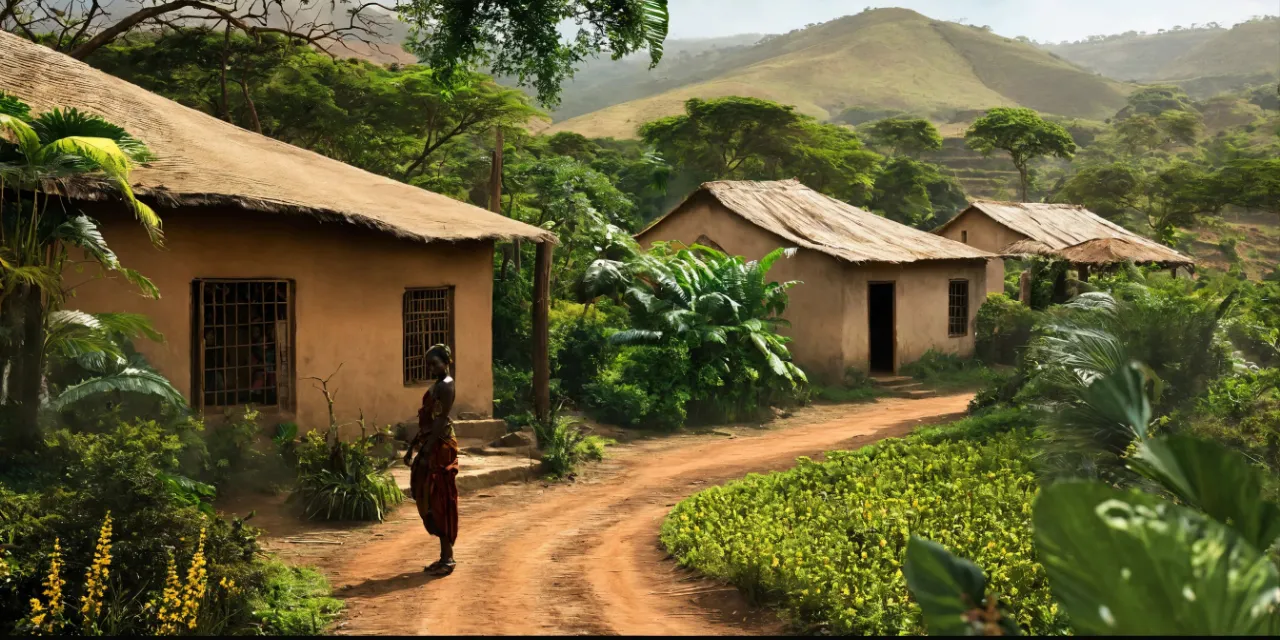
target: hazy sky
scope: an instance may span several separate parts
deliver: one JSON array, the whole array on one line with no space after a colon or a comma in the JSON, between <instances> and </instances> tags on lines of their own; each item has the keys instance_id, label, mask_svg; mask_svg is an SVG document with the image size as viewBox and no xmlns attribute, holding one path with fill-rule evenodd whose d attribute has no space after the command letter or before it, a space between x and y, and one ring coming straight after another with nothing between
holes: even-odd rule
<instances>
[{"instance_id":1,"label":"hazy sky","mask_svg":"<svg viewBox=\"0 0 1280 640\"><path fill-rule=\"evenodd\" d=\"M1130 30L1153 32L1176 25L1213 22L1230 25L1254 16L1280 13L1280 3L1275 0L899 0L895 2L877 2L865 0L670 0L671 38L717 37L745 33L783 33L810 23L819 22L859 12L866 7L903 7L915 10L932 18L991 26L995 32L1008 37L1023 35L1039 41L1077 40L1090 35L1119 33Z\"/></svg>"}]
</instances>

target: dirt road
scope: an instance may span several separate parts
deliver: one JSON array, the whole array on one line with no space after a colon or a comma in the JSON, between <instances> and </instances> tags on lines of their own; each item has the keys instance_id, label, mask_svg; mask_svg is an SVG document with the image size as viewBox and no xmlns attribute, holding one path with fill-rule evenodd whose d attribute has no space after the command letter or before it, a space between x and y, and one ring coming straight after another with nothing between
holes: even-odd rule
<instances>
[{"instance_id":1,"label":"dirt road","mask_svg":"<svg viewBox=\"0 0 1280 640\"><path fill-rule=\"evenodd\" d=\"M740 429L713 435L673 437L627 445L573 483L546 485L539 483L501 487L462 497L457 571L445 579L424 576L420 568L438 555L437 542L425 534L411 504L404 507L368 542L345 550L340 558L326 563L338 596L345 598L349 613L337 632L345 634L444 635L467 634L579 634L712 635L778 633L782 626L770 612L748 608L735 590L711 583L676 567L659 547L658 534L663 517L678 500L705 487L753 473L789 468L798 456L815 456L826 450L858 447L883 437L901 435L921 423L952 419L963 410L970 396L949 396L922 400L885 400L874 404L813 408L771 429Z\"/></svg>"}]
</instances>

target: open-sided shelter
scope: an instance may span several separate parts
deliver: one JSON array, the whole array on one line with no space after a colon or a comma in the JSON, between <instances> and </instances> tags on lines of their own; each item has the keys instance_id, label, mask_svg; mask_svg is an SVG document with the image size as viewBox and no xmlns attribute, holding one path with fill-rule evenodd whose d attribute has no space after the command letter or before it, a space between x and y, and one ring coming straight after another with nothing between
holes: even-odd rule
<instances>
[{"instance_id":1,"label":"open-sided shelter","mask_svg":"<svg viewBox=\"0 0 1280 640\"><path fill-rule=\"evenodd\" d=\"M491 320L494 242L517 238L538 243L541 272L549 272L552 234L444 196L391 180L265 137L165 99L42 46L0 32L0 89L28 102L35 112L72 107L101 116L145 142L156 159L134 170L134 189L162 217L164 245L157 249L124 208L103 200L111 192L88 185L67 185L64 195L81 201L123 264L149 277L162 292L159 300L143 298L127 283L110 279L91 280L76 287L68 307L93 312L144 313L165 337L163 344L139 343L140 350L198 409L215 416L227 408L253 404L271 416L295 420L305 429L328 425L326 401L310 379L334 375L339 420L348 421L361 414L374 424L396 423L415 417L426 382L425 349L438 342L453 346L459 414L492 415ZM535 310L535 332L545 329L545 303ZM537 377L545 382L545 357ZM67 274L71 283L89 276Z\"/></svg>"},{"instance_id":2,"label":"open-sided shelter","mask_svg":"<svg viewBox=\"0 0 1280 640\"><path fill-rule=\"evenodd\" d=\"M896 372L900 365L914 361L930 349L969 356L974 348L973 320L987 286L985 264L991 254L878 216L816 192L795 180L762 182L725 181L705 183L682 203L636 236L644 246L660 240L710 246L755 260L780 247L798 248L794 257L775 263L769 277L777 281L802 280L790 293L790 304L785 316L792 325L783 331L794 339L790 346L795 360L812 377L837 381L849 367L871 372Z\"/></svg>"}]
</instances>

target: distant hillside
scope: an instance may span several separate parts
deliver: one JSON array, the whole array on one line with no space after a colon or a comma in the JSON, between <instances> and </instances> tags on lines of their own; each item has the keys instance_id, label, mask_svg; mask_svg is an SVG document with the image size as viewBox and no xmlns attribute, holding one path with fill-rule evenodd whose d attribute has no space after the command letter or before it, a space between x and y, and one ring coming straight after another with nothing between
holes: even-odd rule
<instances>
[{"instance_id":1,"label":"distant hillside","mask_svg":"<svg viewBox=\"0 0 1280 640\"><path fill-rule=\"evenodd\" d=\"M1181 85L1191 93L1202 97L1252 84L1260 84L1280 78L1280 20L1272 18L1239 24L1231 28L1188 29L1148 35L1128 34L1093 41L1051 45L1043 45L1045 49L1065 59L1115 79L1148 82L1174 82Z\"/></svg>"},{"instance_id":2,"label":"distant hillside","mask_svg":"<svg viewBox=\"0 0 1280 640\"><path fill-rule=\"evenodd\" d=\"M1003 37L975 27L934 20L906 9L876 9L764 40L753 46L729 48L659 68L647 83L632 83L632 98L612 83L593 84L585 73L566 90L565 105L595 102L612 106L557 122L552 131L571 130L590 136L633 137L638 124L682 111L684 101L692 97L750 96L796 105L800 111L827 120L849 107L896 109L948 122L958 114L1003 105L1020 105L1067 117L1108 118L1123 105L1128 86L1084 70L1031 45ZM562 118L573 112L563 108L555 117Z\"/></svg>"}]
</instances>

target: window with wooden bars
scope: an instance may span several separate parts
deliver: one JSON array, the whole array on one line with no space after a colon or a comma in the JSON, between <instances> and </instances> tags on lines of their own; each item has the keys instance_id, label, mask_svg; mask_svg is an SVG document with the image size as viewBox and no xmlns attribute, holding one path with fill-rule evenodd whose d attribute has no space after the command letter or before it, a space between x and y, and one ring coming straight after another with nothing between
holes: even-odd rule
<instances>
[{"instance_id":1,"label":"window with wooden bars","mask_svg":"<svg viewBox=\"0 0 1280 640\"><path fill-rule=\"evenodd\" d=\"M430 381L425 353L435 344L445 344L453 351L453 301L454 287L408 289L403 298L404 348L403 357L404 385L410 385Z\"/></svg>"},{"instance_id":2,"label":"window with wooden bars","mask_svg":"<svg viewBox=\"0 0 1280 640\"><path fill-rule=\"evenodd\" d=\"M193 345L195 388L200 391L191 395L201 408L227 407L250 404L259 406L292 409L293 284L283 279L248 280L199 279L193 283L194 323Z\"/></svg>"},{"instance_id":3,"label":"window with wooden bars","mask_svg":"<svg viewBox=\"0 0 1280 640\"><path fill-rule=\"evenodd\" d=\"M948 307L948 318L949 336L954 337L967 336L969 311L969 284L967 280L951 280L949 284Z\"/></svg>"}]
</instances>

